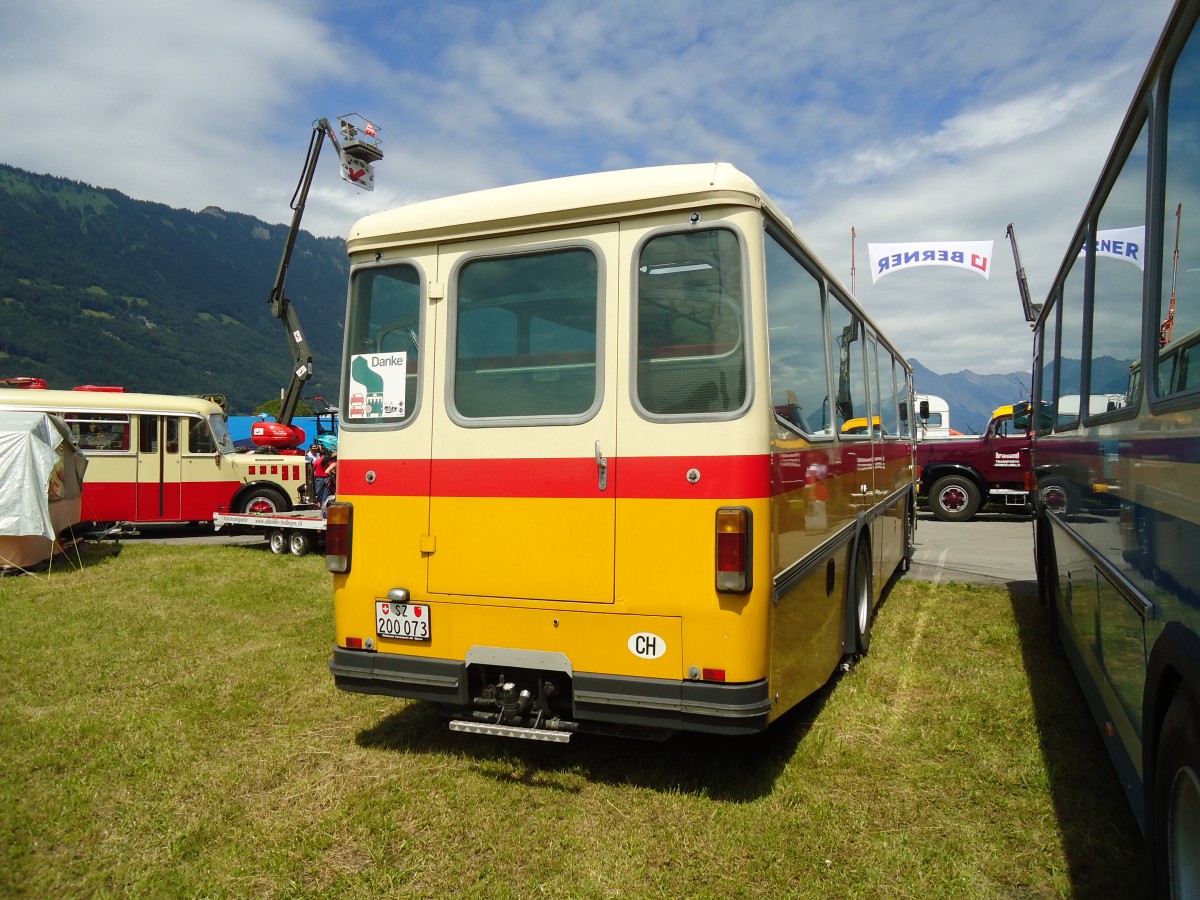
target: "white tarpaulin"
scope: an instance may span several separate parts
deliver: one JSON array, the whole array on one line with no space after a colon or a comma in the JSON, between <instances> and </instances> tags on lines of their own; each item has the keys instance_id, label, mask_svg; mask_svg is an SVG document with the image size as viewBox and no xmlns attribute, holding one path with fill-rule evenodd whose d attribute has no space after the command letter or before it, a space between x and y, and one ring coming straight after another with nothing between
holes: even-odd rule
<instances>
[{"instance_id":1,"label":"white tarpaulin","mask_svg":"<svg viewBox=\"0 0 1200 900\"><path fill-rule=\"evenodd\" d=\"M893 272L923 266L948 266L974 272L989 278L993 241L954 241L947 242L867 243L873 283Z\"/></svg>"},{"instance_id":2,"label":"white tarpaulin","mask_svg":"<svg viewBox=\"0 0 1200 900\"><path fill-rule=\"evenodd\" d=\"M0 412L0 536L40 536L53 543L62 527L52 514L50 506L58 501L73 501L76 508L73 524L78 521L78 506L86 460L76 452L68 429L62 419L39 412Z\"/></svg>"}]
</instances>

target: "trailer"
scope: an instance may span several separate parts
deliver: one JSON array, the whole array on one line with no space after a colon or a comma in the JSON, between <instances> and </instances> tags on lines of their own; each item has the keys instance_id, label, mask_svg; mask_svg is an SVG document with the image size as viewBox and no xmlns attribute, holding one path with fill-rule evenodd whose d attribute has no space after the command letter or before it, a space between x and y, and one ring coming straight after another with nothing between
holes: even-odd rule
<instances>
[{"instance_id":1,"label":"trailer","mask_svg":"<svg viewBox=\"0 0 1200 900\"><path fill-rule=\"evenodd\" d=\"M240 527L263 532L271 551L277 554L290 553L296 556L302 556L322 546L327 523L320 508L296 510L286 514L224 513L215 513L213 517L214 529L219 530L225 527Z\"/></svg>"}]
</instances>

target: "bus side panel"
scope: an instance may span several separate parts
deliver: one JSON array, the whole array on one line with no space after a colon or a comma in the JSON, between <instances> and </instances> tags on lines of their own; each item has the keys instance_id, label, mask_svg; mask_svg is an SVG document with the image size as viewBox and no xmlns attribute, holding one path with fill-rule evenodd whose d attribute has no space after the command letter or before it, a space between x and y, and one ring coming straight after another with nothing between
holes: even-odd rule
<instances>
[{"instance_id":1,"label":"bus side panel","mask_svg":"<svg viewBox=\"0 0 1200 900\"><path fill-rule=\"evenodd\" d=\"M1132 719L1126 706L1120 703L1112 681L1108 676L1103 643L1105 632L1114 632L1115 623L1105 623L1102 618L1102 601L1097 570L1074 537L1059 523L1051 522L1050 527L1057 566L1055 591L1057 612L1063 636L1063 646L1099 728L1100 734L1135 813L1141 809L1141 767L1142 763L1140 713ZM1144 661L1138 661L1138 673L1144 673ZM1111 596L1103 607L1112 610Z\"/></svg>"},{"instance_id":2,"label":"bus side panel","mask_svg":"<svg viewBox=\"0 0 1200 900\"><path fill-rule=\"evenodd\" d=\"M132 457L117 458L88 456L88 467L85 474L82 497L81 514L82 521L108 522L113 521L131 521L136 518L135 479L136 460Z\"/></svg>"},{"instance_id":3,"label":"bus side panel","mask_svg":"<svg viewBox=\"0 0 1200 900\"><path fill-rule=\"evenodd\" d=\"M773 605L771 628L771 690L774 701L771 718L777 718L825 684L841 659L846 609L845 598L851 548L843 542L830 544L828 548L797 582L785 588Z\"/></svg>"},{"instance_id":4,"label":"bus side panel","mask_svg":"<svg viewBox=\"0 0 1200 900\"><path fill-rule=\"evenodd\" d=\"M887 582L899 566L905 551L905 522L908 506L908 494L906 490L912 483L911 451L909 444L893 441L889 441L876 445L882 464L882 470L877 473L876 490L878 500L890 504L878 519L873 534L873 546L877 567L877 575L874 586L874 602L878 602Z\"/></svg>"}]
</instances>

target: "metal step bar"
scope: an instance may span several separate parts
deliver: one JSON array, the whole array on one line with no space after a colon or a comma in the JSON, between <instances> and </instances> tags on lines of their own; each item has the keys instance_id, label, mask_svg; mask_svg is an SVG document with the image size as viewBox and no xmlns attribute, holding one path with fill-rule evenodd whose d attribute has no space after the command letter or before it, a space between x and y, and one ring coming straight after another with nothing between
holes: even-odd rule
<instances>
[{"instance_id":1,"label":"metal step bar","mask_svg":"<svg viewBox=\"0 0 1200 900\"><path fill-rule=\"evenodd\" d=\"M539 741L565 743L569 742L572 736L571 732L490 723L455 719L450 721L448 728L452 731L516 738Z\"/></svg>"}]
</instances>

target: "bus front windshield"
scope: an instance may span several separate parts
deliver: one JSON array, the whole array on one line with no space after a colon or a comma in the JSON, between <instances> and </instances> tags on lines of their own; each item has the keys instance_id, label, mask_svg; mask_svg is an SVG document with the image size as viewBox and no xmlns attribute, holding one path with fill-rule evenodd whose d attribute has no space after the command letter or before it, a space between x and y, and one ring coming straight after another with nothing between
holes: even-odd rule
<instances>
[{"instance_id":1,"label":"bus front windshield","mask_svg":"<svg viewBox=\"0 0 1200 900\"><path fill-rule=\"evenodd\" d=\"M236 449L228 431L224 415L214 414L207 417L216 443L216 449L223 454L231 454L236 453Z\"/></svg>"}]
</instances>

